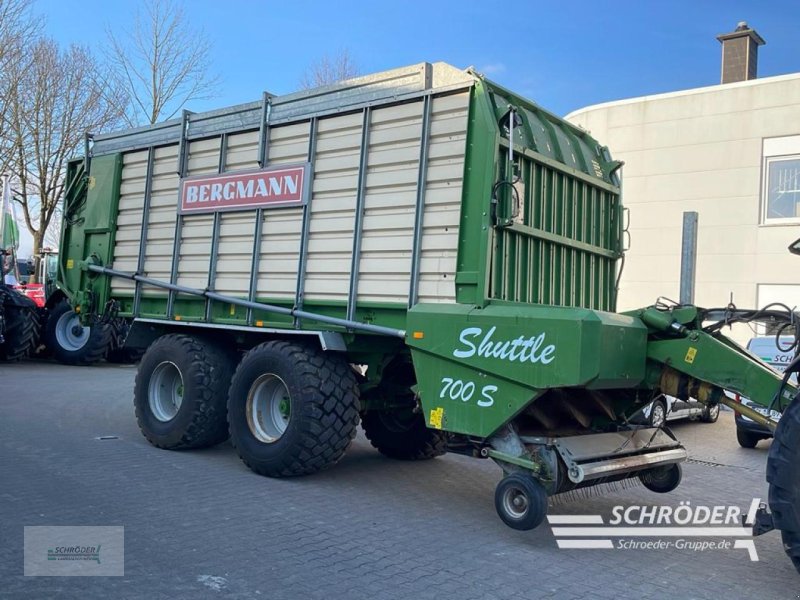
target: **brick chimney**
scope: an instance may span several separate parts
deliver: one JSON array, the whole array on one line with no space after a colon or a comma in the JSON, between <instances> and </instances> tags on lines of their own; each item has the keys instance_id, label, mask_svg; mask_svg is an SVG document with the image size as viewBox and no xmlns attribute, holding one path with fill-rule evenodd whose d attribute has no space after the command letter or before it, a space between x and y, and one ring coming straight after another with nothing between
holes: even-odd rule
<instances>
[{"instance_id":1,"label":"brick chimney","mask_svg":"<svg viewBox=\"0 0 800 600\"><path fill-rule=\"evenodd\" d=\"M758 46L766 43L756 31L750 28L746 22L742 21L738 23L734 32L716 36L722 45L722 58L721 83L723 84L753 79L757 78L757 62Z\"/></svg>"}]
</instances>

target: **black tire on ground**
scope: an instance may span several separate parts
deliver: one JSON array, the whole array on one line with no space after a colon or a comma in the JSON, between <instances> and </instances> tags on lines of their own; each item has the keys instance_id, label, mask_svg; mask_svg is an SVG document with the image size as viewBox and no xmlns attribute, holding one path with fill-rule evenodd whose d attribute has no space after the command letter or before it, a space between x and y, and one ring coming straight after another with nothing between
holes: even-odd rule
<instances>
[{"instance_id":1,"label":"black tire on ground","mask_svg":"<svg viewBox=\"0 0 800 600\"><path fill-rule=\"evenodd\" d=\"M769 450L767 465L767 480L770 484L769 493L769 505L772 512L774 526L781 531L784 549L796 568L800 573L800 477L797 472L800 467L800 395L798 395L784 412L779 423Z\"/></svg>"},{"instance_id":2,"label":"black tire on ground","mask_svg":"<svg viewBox=\"0 0 800 600\"><path fill-rule=\"evenodd\" d=\"M742 448L746 448L750 449L755 448L757 444L760 440L764 439L763 436L750 432L737 428L736 434L738 443Z\"/></svg>"},{"instance_id":3,"label":"black tire on ground","mask_svg":"<svg viewBox=\"0 0 800 600\"><path fill-rule=\"evenodd\" d=\"M355 375L344 359L337 355L297 344L279 340L264 343L251 349L241 361L232 379L228 399L228 412L231 440L243 462L256 473L272 477L296 476L313 473L329 467L340 460L354 438L359 420L359 395Z\"/></svg>"},{"instance_id":4,"label":"black tire on ground","mask_svg":"<svg viewBox=\"0 0 800 600\"><path fill-rule=\"evenodd\" d=\"M112 333L112 342L106 360L111 363L122 364L131 364L139 362L144 355L145 349L125 346L127 335L130 328L128 321L122 318L118 318L111 321Z\"/></svg>"},{"instance_id":5,"label":"black tire on ground","mask_svg":"<svg viewBox=\"0 0 800 600\"><path fill-rule=\"evenodd\" d=\"M169 334L158 338L147 350L139 366L134 387L134 403L137 422L145 438L156 447L167 449L183 449L213 446L227 439L226 399L234 364L231 354L205 340L181 334Z\"/></svg>"},{"instance_id":6,"label":"black tire on ground","mask_svg":"<svg viewBox=\"0 0 800 600\"><path fill-rule=\"evenodd\" d=\"M430 459L445 454L447 450L447 433L439 430L429 429L426 425L423 413L408 408L388 411L368 411L362 414L362 427L371 444L381 453L390 458L402 460L419 460Z\"/></svg>"},{"instance_id":7,"label":"black tire on ground","mask_svg":"<svg viewBox=\"0 0 800 600\"><path fill-rule=\"evenodd\" d=\"M81 327L78 318L66 300L62 300L51 310L46 324L43 341L58 361L70 365L88 365L97 363L105 358L110 348L112 341L112 327L107 323L96 323L90 327Z\"/></svg>"},{"instance_id":8,"label":"black tire on ground","mask_svg":"<svg viewBox=\"0 0 800 600\"><path fill-rule=\"evenodd\" d=\"M547 513L547 495L543 486L528 473L517 472L509 474L498 483L495 492L495 507L498 514L505 524L514 529L524 531L533 529L542 523Z\"/></svg>"},{"instance_id":9,"label":"black tire on ground","mask_svg":"<svg viewBox=\"0 0 800 600\"><path fill-rule=\"evenodd\" d=\"M651 427L663 427L666 423L666 405L663 400L657 399L652 404L648 421Z\"/></svg>"},{"instance_id":10,"label":"black tire on ground","mask_svg":"<svg viewBox=\"0 0 800 600\"><path fill-rule=\"evenodd\" d=\"M639 475L639 479L646 488L655 493L668 493L674 490L680 485L682 478L682 468L680 464L676 463L674 464L657 468L643 472Z\"/></svg>"},{"instance_id":11,"label":"black tire on ground","mask_svg":"<svg viewBox=\"0 0 800 600\"><path fill-rule=\"evenodd\" d=\"M0 346L0 361L14 362L24 358L34 351L37 335L38 323L35 311L25 306L6 305L2 307L5 329L3 333L4 341Z\"/></svg>"},{"instance_id":12,"label":"black tire on ground","mask_svg":"<svg viewBox=\"0 0 800 600\"><path fill-rule=\"evenodd\" d=\"M705 423L713 423L717 421L719 417L720 409L720 404L716 404L712 406L707 406L701 415L700 420Z\"/></svg>"}]
</instances>

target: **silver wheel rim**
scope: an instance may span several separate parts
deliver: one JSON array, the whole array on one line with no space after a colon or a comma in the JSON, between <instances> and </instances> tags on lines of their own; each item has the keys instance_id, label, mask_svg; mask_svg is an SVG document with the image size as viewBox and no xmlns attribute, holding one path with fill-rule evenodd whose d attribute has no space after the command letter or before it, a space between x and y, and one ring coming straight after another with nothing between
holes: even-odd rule
<instances>
[{"instance_id":1,"label":"silver wheel rim","mask_svg":"<svg viewBox=\"0 0 800 600\"><path fill-rule=\"evenodd\" d=\"M291 416L291 397L285 382L275 374L264 374L257 378L251 387L247 397L246 412L248 427L255 438L264 443L273 443L280 439L288 427Z\"/></svg>"},{"instance_id":2,"label":"silver wheel rim","mask_svg":"<svg viewBox=\"0 0 800 600\"><path fill-rule=\"evenodd\" d=\"M150 379L148 391L148 398L150 410L157 420L164 422L172 420L177 414L183 401L184 387L181 372L173 362L165 361L156 366Z\"/></svg>"},{"instance_id":3,"label":"silver wheel rim","mask_svg":"<svg viewBox=\"0 0 800 600\"><path fill-rule=\"evenodd\" d=\"M508 515L514 519L520 519L524 517L528 511L529 505L527 494L520 487L511 486L504 490L502 502L504 510Z\"/></svg>"},{"instance_id":4,"label":"silver wheel rim","mask_svg":"<svg viewBox=\"0 0 800 600\"><path fill-rule=\"evenodd\" d=\"M55 331L56 340L61 348L70 351L75 351L79 350L85 346L90 336L91 328L82 326L78 316L75 312L71 311L63 313L56 322Z\"/></svg>"},{"instance_id":5,"label":"silver wheel rim","mask_svg":"<svg viewBox=\"0 0 800 600\"><path fill-rule=\"evenodd\" d=\"M664 424L665 420L665 414L663 406L660 404L655 404L652 409L651 422L654 427L660 427Z\"/></svg>"},{"instance_id":6,"label":"silver wheel rim","mask_svg":"<svg viewBox=\"0 0 800 600\"><path fill-rule=\"evenodd\" d=\"M720 409L719 405L718 404L709 408L708 413L708 417L712 420L716 419L719 413Z\"/></svg>"}]
</instances>

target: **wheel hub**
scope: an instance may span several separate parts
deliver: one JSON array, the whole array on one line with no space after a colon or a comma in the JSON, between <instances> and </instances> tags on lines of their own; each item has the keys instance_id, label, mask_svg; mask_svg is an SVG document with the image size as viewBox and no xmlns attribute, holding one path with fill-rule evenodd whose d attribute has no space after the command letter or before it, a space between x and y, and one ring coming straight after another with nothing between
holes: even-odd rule
<instances>
[{"instance_id":1,"label":"wheel hub","mask_svg":"<svg viewBox=\"0 0 800 600\"><path fill-rule=\"evenodd\" d=\"M247 397L246 412L248 426L253 436L262 443L274 443L282 437L288 426L291 418L291 397L287 386L281 378L273 374L264 374L257 378L251 387Z\"/></svg>"},{"instance_id":2,"label":"wheel hub","mask_svg":"<svg viewBox=\"0 0 800 600\"><path fill-rule=\"evenodd\" d=\"M184 387L182 375L176 364L172 362L166 361L159 364L153 371L148 388L148 402L151 412L158 421L167 422L176 417L182 404L184 395Z\"/></svg>"},{"instance_id":3,"label":"wheel hub","mask_svg":"<svg viewBox=\"0 0 800 600\"><path fill-rule=\"evenodd\" d=\"M59 317L55 327L55 334L58 344L64 349L71 352L77 351L84 347L88 341L91 333L91 328L82 326L79 319L78 315L71 311L63 314Z\"/></svg>"},{"instance_id":4,"label":"wheel hub","mask_svg":"<svg viewBox=\"0 0 800 600\"><path fill-rule=\"evenodd\" d=\"M506 511L511 515L517 518L522 518L527 512L529 504L527 496L524 491L518 488L509 488L506 492L504 498L504 503Z\"/></svg>"}]
</instances>

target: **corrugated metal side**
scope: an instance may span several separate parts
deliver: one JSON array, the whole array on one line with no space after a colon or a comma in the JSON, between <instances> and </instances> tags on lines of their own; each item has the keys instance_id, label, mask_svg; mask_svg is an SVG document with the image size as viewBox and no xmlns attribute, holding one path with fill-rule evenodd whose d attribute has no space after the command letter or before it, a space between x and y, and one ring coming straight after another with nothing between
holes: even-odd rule
<instances>
[{"instance_id":1,"label":"corrugated metal side","mask_svg":"<svg viewBox=\"0 0 800 600\"><path fill-rule=\"evenodd\" d=\"M139 243L141 235L148 156L148 150L129 153L123 156L123 166L115 243L113 268L124 271L135 272L138 265ZM111 278L112 293L132 293L134 286L133 282L119 278Z\"/></svg>"},{"instance_id":2,"label":"corrugated metal side","mask_svg":"<svg viewBox=\"0 0 800 600\"><path fill-rule=\"evenodd\" d=\"M177 208L177 195L179 180L176 170L178 154L178 145L172 145L155 149L152 186L145 252L144 271L148 277L155 279L169 281L171 272L171 265ZM163 290L156 290L144 287L143 294L163 294Z\"/></svg>"},{"instance_id":3,"label":"corrugated metal side","mask_svg":"<svg viewBox=\"0 0 800 600\"><path fill-rule=\"evenodd\" d=\"M365 207L359 272L358 301L406 303L408 299L415 215L416 193L423 119L423 103L414 103L374 110L371 116L365 197Z\"/></svg>"},{"instance_id":4,"label":"corrugated metal side","mask_svg":"<svg viewBox=\"0 0 800 600\"><path fill-rule=\"evenodd\" d=\"M302 208L285 208L264 211L257 283L257 296L280 299L290 299L295 297L302 225ZM304 163L307 159L310 127L308 121L295 124L271 128L269 134L267 161L269 165Z\"/></svg>"},{"instance_id":5,"label":"corrugated metal side","mask_svg":"<svg viewBox=\"0 0 800 600\"><path fill-rule=\"evenodd\" d=\"M434 98L432 106L431 134L427 176L420 270L419 302L455 302L455 279L459 225L468 121L469 92Z\"/></svg>"},{"instance_id":6,"label":"corrugated metal side","mask_svg":"<svg viewBox=\"0 0 800 600\"><path fill-rule=\"evenodd\" d=\"M320 299L346 301L348 297L360 155L363 116L361 112L319 120L315 160L315 171L313 185L305 289L306 300Z\"/></svg>"},{"instance_id":7,"label":"corrugated metal side","mask_svg":"<svg viewBox=\"0 0 800 600\"><path fill-rule=\"evenodd\" d=\"M371 109L366 178L364 184L364 214L357 301L405 305L408 301L423 113L423 99L414 102ZM363 112L320 118L315 146L305 287L305 300L347 301L349 291L362 136ZM433 98L432 103L420 270L420 302L453 302L455 297L455 272L469 100L468 93ZM264 209L257 278L257 293L260 298L291 299L295 297L302 227L302 208ZM176 173L178 145L155 149L154 174L144 270L149 277L169 281L170 275L179 181ZM215 288L219 293L243 296L248 294L256 212L221 213ZM143 199L147 152L125 155L120 221L126 229L118 235L115 268L135 272ZM213 214L185 216L181 232L177 283L203 289L207 285L213 228ZM310 125L308 121L269 128L267 164L271 165L304 163L308 160ZM229 134L224 164L226 172L258 168L258 131ZM187 175L217 173L219 166L220 137L192 141L188 148ZM114 280L117 290L132 290Z\"/></svg>"},{"instance_id":8,"label":"corrugated metal side","mask_svg":"<svg viewBox=\"0 0 800 600\"><path fill-rule=\"evenodd\" d=\"M184 216L181 233L177 274L177 284L190 287L205 288L208 282L209 264L213 231L213 214L195 214ZM220 137L190 142L188 146L187 175L216 174L219 169L221 139Z\"/></svg>"}]
</instances>

